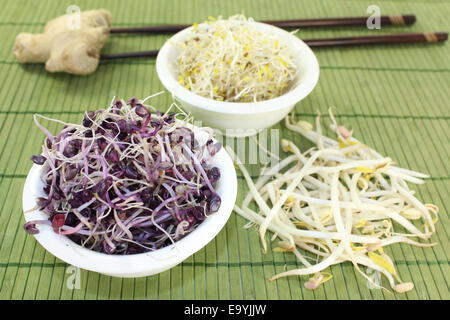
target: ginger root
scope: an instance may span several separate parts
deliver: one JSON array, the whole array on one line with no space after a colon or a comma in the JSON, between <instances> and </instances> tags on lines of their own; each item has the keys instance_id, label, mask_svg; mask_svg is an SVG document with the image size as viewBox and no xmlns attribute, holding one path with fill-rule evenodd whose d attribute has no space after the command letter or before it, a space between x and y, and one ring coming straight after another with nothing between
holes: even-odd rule
<instances>
[{"instance_id":1,"label":"ginger root","mask_svg":"<svg viewBox=\"0 0 450 320\"><path fill-rule=\"evenodd\" d=\"M48 72L65 72L73 74L82 75L90 74L96 70L99 62L100 51L108 37L112 18L111 13L106 10L101 9L99 10L93 10L77 13L79 16L74 17L75 14L67 14L56 18L48 22L45 27L45 32L41 34L20 33L16 38L14 49L14 53L19 63L40 63L45 62L45 67ZM78 19L74 26L73 19Z\"/></svg>"}]
</instances>

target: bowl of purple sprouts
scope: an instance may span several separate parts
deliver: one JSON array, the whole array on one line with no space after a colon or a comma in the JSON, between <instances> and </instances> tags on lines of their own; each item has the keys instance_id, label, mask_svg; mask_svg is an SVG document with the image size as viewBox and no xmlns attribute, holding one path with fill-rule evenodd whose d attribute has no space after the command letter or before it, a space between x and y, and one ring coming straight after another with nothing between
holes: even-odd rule
<instances>
[{"instance_id":1,"label":"bowl of purple sprouts","mask_svg":"<svg viewBox=\"0 0 450 320\"><path fill-rule=\"evenodd\" d=\"M33 165L27 177L23 192L24 230L33 235L44 248L60 259L79 268L119 277L138 277L152 275L166 270L178 264L202 248L214 238L225 225L233 209L237 192L237 184L235 168L229 155L213 137L213 130L192 125L192 118L174 105L162 113L143 101L132 98L128 100L114 100L108 108L85 112L81 124L67 123L35 114L34 121L46 136L41 153L32 156ZM42 119L62 124L62 130L55 136L40 123Z\"/></svg>"}]
</instances>

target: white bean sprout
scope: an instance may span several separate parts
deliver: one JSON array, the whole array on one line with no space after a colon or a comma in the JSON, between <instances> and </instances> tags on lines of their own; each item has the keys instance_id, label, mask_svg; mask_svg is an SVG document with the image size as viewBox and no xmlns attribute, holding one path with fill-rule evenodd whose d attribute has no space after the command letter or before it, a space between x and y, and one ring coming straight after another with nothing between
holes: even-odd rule
<instances>
[{"instance_id":1,"label":"white bean sprout","mask_svg":"<svg viewBox=\"0 0 450 320\"><path fill-rule=\"evenodd\" d=\"M314 275L304 284L307 289L314 289L333 276L322 271L329 266L348 261L376 288L386 288L369 276L368 270L362 270L361 265L385 275L394 291L402 293L413 289L413 284L401 282L390 257L383 251L383 247L396 243L403 243L424 247L435 245L435 243L424 243L413 240L414 237L425 240L429 239L435 231L438 209L434 204L422 204L408 187L407 182L422 184L427 175L394 166L391 159L383 156L352 137L352 132L338 125L330 109L331 128L338 136L337 141L322 135L318 116L316 123L316 131L305 121L296 122L293 115L285 118L287 128L299 133L317 145L303 154L292 141L282 140L283 150L292 154L273 167L267 168L255 183L232 150L228 148L244 176L250 190L240 206L235 205L234 210L252 223L258 225L264 254L267 249L265 236L268 229L281 239L274 251L281 252L293 252L305 267L289 270L273 276L270 280L293 275ZM422 231L413 221L423 221ZM259 207L256 211L250 207L253 202ZM395 231L399 226L406 230L402 233Z\"/></svg>"}]
</instances>

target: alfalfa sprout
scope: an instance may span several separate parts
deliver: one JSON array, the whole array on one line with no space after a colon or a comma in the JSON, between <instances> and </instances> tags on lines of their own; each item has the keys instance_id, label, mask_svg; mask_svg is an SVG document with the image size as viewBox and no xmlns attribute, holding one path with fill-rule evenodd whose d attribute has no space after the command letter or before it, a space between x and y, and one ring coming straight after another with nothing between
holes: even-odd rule
<instances>
[{"instance_id":1,"label":"alfalfa sprout","mask_svg":"<svg viewBox=\"0 0 450 320\"><path fill-rule=\"evenodd\" d=\"M289 89L295 78L299 68L294 61L291 50L287 44L270 32L263 32L256 25L253 19L240 15L236 15L226 19L210 17L209 21L199 25L195 23L192 27L190 38L173 44L179 49L176 71L179 83L189 90L201 96L221 101L234 102L255 102L271 99L282 95Z\"/></svg>"}]
</instances>

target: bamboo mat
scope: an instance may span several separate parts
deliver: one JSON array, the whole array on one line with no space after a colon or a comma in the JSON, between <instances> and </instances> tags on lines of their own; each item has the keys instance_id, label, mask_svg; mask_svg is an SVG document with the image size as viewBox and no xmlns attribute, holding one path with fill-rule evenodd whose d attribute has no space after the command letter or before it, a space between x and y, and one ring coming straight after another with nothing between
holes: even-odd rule
<instances>
[{"instance_id":1,"label":"bamboo mat","mask_svg":"<svg viewBox=\"0 0 450 320\"><path fill-rule=\"evenodd\" d=\"M76 4L83 9L106 8L113 13L113 27L200 22L212 16L242 13L260 20L366 15L366 9L374 1L356 0L311 0L191 1L181 0L147 1L142 0L126 1L8 1L2 0L0 15L0 141L0 299L449 299L449 205L450 176L449 167L450 143L450 95L450 44L316 50L322 72L319 83L311 95L295 108L296 113L306 120L313 120L317 110L325 114L329 106L336 106L338 121L354 129L354 136L394 160L401 166L429 174L426 184L414 188L420 200L439 205L440 215L436 235L431 239L440 245L430 248L417 248L401 244L392 245L385 250L392 256L402 280L415 282L415 289L407 294L394 294L368 288L365 279L354 271L350 263L333 266L329 271L335 276L314 292L303 288L307 277L291 277L272 282L266 280L276 273L299 266L293 255L269 251L263 256L256 229L242 229L246 221L234 213L221 233L202 250L171 270L147 278L119 279L81 270L80 288L70 290L67 285L70 275L68 265L45 251L32 237L24 232L21 200L24 181L31 166L30 156L40 151L43 135L32 121L32 114L36 112L66 121L80 122L83 111L106 106L113 97L145 97L163 89L156 75L154 59L127 60L102 63L95 74L83 77L46 73L42 65L18 65L12 53L14 38L20 31L41 32L46 21L65 12L69 5ZM344 36L363 34L433 31L449 31L450 6L447 0L384 1L377 2L383 14L415 13L418 21L411 27L388 27L375 31L359 28L300 30L298 36L306 38ZM107 53L158 49L168 37L164 35L113 35L102 52ZM309 145L305 140L287 131L283 124L278 124L282 137L291 138L306 149ZM165 110L172 98L166 94L155 98L153 105ZM247 191L245 181L239 176L238 204ZM258 167L249 165L250 174L257 175ZM49 128L54 131L58 128L50 123Z\"/></svg>"}]
</instances>

